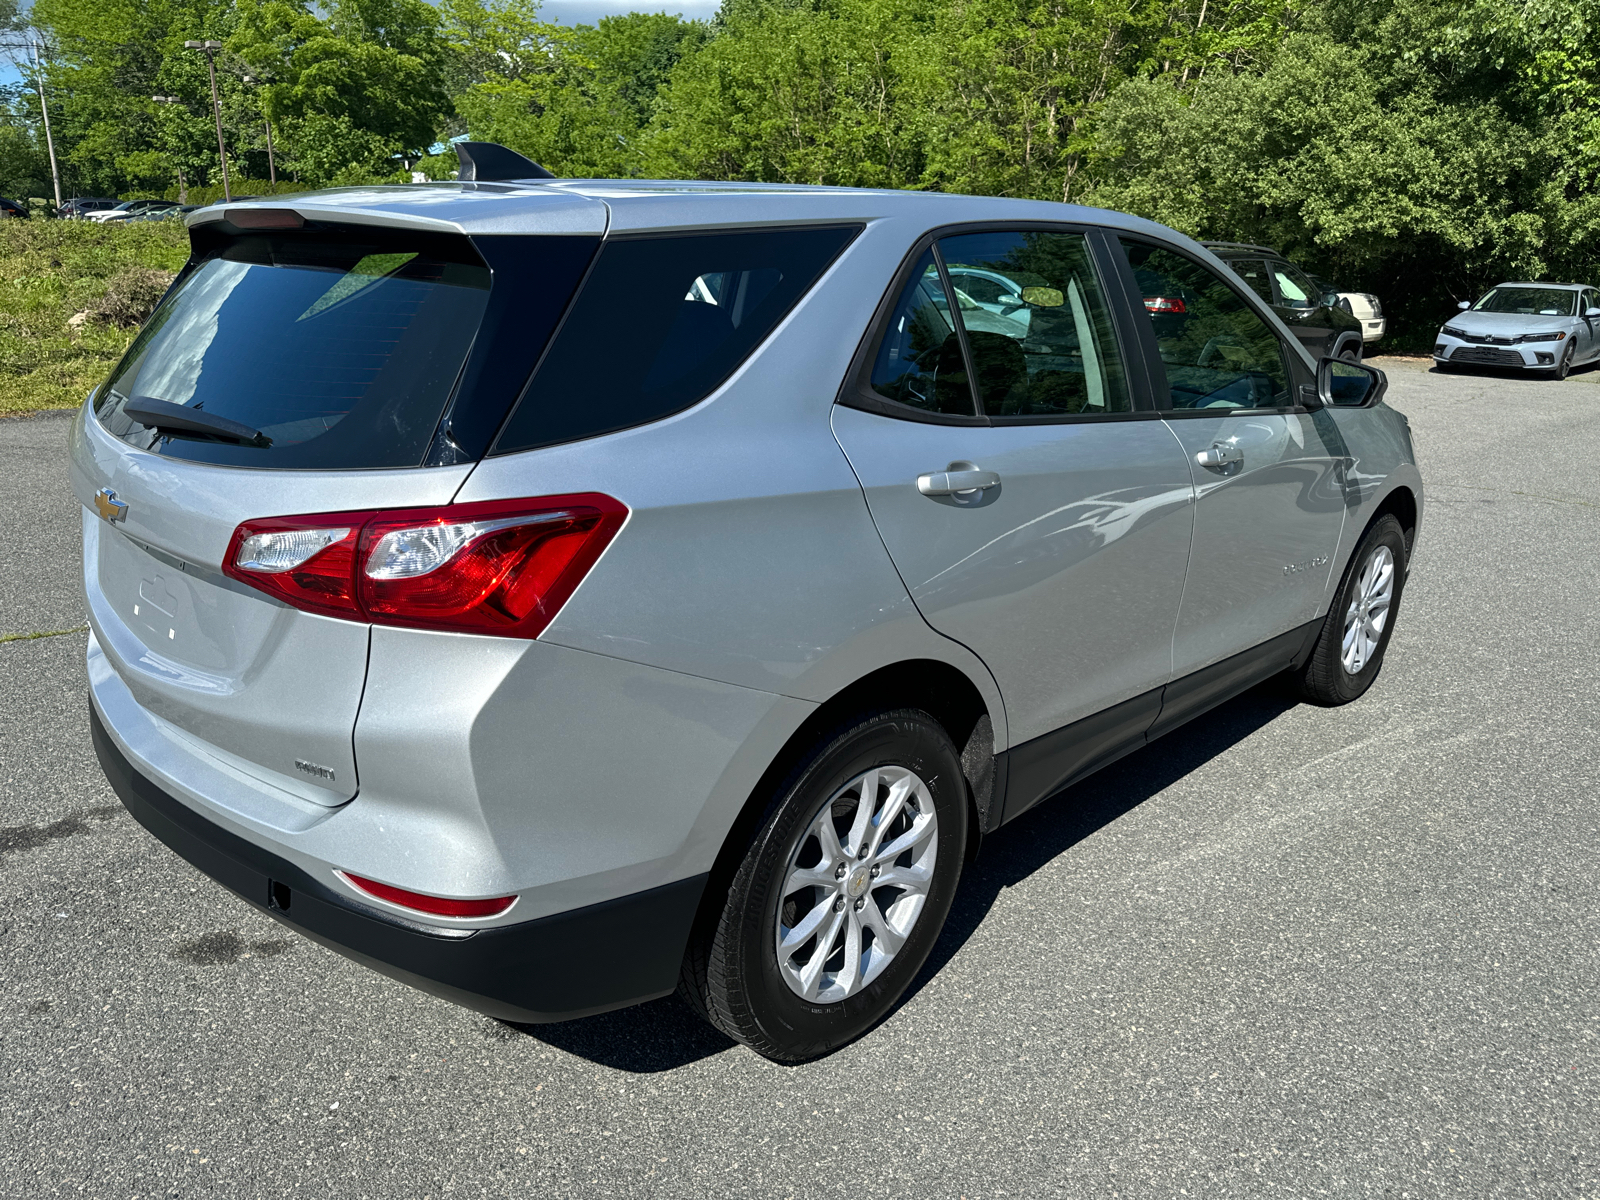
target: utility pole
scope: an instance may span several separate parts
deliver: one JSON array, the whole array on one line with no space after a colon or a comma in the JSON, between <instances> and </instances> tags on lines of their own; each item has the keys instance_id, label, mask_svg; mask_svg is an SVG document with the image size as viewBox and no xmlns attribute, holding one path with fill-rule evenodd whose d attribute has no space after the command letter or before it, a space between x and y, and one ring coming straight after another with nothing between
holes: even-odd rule
<instances>
[{"instance_id":1,"label":"utility pole","mask_svg":"<svg viewBox=\"0 0 1600 1200\"><path fill-rule=\"evenodd\" d=\"M56 207L58 211L63 203L59 171L53 141L43 83L42 65L39 53L38 44L36 39L32 44L34 58L36 66L36 82L47 141L48 152L51 166Z\"/></svg>"},{"instance_id":2,"label":"utility pole","mask_svg":"<svg viewBox=\"0 0 1600 1200\"><path fill-rule=\"evenodd\" d=\"M220 116L220 110L215 71L215 53L223 48L223 43L215 40L189 40L184 43L185 48L203 52L207 57L211 91L218 143L225 202L231 200L231 193L225 147Z\"/></svg>"},{"instance_id":3,"label":"utility pole","mask_svg":"<svg viewBox=\"0 0 1600 1200\"><path fill-rule=\"evenodd\" d=\"M178 200L179 205L187 205L188 201L186 183L181 165L177 165L177 174L179 195ZM153 95L152 101L164 105L184 103L180 97L172 96Z\"/></svg>"},{"instance_id":4,"label":"utility pole","mask_svg":"<svg viewBox=\"0 0 1600 1200\"><path fill-rule=\"evenodd\" d=\"M274 149L270 119L263 108L262 113L265 125L267 147L269 159L269 180L275 186L276 181ZM262 81L251 75L246 75L242 78L244 83L249 84L259 83Z\"/></svg>"}]
</instances>

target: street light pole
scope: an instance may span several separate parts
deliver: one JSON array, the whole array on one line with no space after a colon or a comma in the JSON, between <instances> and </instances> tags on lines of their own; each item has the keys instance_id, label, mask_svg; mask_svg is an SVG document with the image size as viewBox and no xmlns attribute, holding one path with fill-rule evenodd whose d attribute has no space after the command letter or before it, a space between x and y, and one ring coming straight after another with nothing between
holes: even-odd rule
<instances>
[{"instance_id":1,"label":"street light pole","mask_svg":"<svg viewBox=\"0 0 1600 1200\"><path fill-rule=\"evenodd\" d=\"M36 69L36 82L41 106L41 110L47 141L47 145L51 167L56 206L58 211L63 203L59 171L53 141L43 83L42 65L40 59L37 40L32 45Z\"/></svg>"},{"instance_id":2,"label":"street light pole","mask_svg":"<svg viewBox=\"0 0 1600 1200\"><path fill-rule=\"evenodd\" d=\"M207 57L214 116L218 142L225 201L231 201L231 193L225 147L220 116L220 106L216 81L214 56L217 51L223 49L223 43L215 40L189 40L184 43L185 48L202 51Z\"/></svg>"}]
</instances>

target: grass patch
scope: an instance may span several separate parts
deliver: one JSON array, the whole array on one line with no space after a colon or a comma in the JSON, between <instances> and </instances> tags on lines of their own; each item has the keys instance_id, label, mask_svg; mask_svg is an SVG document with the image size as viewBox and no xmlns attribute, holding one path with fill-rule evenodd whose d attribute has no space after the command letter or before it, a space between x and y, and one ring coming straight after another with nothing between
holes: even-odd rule
<instances>
[{"instance_id":1,"label":"grass patch","mask_svg":"<svg viewBox=\"0 0 1600 1200\"><path fill-rule=\"evenodd\" d=\"M0 416L78 406L123 354L160 291L188 258L188 233L182 222L95 223L86 221L0 220Z\"/></svg>"}]
</instances>

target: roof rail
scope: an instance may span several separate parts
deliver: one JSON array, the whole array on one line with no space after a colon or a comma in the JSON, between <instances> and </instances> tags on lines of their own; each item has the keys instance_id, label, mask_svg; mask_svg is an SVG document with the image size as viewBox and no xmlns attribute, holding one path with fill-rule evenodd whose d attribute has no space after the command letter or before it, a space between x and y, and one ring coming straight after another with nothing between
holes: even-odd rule
<instances>
[{"instance_id":1,"label":"roof rail","mask_svg":"<svg viewBox=\"0 0 1600 1200\"><path fill-rule=\"evenodd\" d=\"M494 182L529 179L555 178L554 174L531 160L499 144L486 142L463 141L454 144L457 151L460 165L458 179L463 182Z\"/></svg>"},{"instance_id":2,"label":"roof rail","mask_svg":"<svg viewBox=\"0 0 1600 1200\"><path fill-rule=\"evenodd\" d=\"M1202 241L1201 245L1209 249L1215 249L1220 248L1249 250L1281 256L1280 252L1273 248L1256 244L1222 241Z\"/></svg>"}]
</instances>

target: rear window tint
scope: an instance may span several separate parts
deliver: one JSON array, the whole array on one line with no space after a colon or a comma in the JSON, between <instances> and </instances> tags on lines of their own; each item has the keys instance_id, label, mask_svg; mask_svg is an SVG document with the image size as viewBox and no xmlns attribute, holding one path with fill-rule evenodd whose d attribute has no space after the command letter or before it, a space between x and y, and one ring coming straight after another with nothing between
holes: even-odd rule
<instances>
[{"instance_id":1,"label":"rear window tint","mask_svg":"<svg viewBox=\"0 0 1600 1200\"><path fill-rule=\"evenodd\" d=\"M414 466L422 461L479 327L489 298L490 272L466 238L404 231L348 230L241 236L219 246L192 269L142 330L96 400L96 413L110 432L141 448L172 457L231 465L283 468L364 468ZM166 401L244 424L262 434L257 444L149 429L120 410L131 399Z\"/></svg>"},{"instance_id":2,"label":"rear window tint","mask_svg":"<svg viewBox=\"0 0 1600 1200\"><path fill-rule=\"evenodd\" d=\"M653 421L689 407L715 390L771 332L856 234L860 226L849 226L633 238L607 243L492 452L506 453L573 441Z\"/></svg>"}]
</instances>

